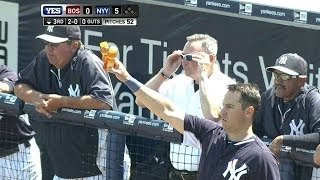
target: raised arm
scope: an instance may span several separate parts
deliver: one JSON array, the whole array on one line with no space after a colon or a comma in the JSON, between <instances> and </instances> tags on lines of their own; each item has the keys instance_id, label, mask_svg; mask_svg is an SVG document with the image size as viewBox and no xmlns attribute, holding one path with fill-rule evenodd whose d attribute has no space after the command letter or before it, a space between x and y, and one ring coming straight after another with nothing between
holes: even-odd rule
<instances>
[{"instance_id":1,"label":"raised arm","mask_svg":"<svg viewBox=\"0 0 320 180\"><path fill-rule=\"evenodd\" d=\"M159 89L160 87L167 78L160 74L162 73L164 74L163 70L161 69L159 72L146 83L145 86L157 92L159 92ZM138 106L145 108L146 106L144 105L139 97L138 98L137 96L135 101Z\"/></svg>"},{"instance_id":2,"label":"raised arm","mask_svg":"<svg viewBox=\"0 0 320 180\"><path fill-rule=\"evenodd\" d=\"M197 76L199 80L198 82L199 84L199 92L201 108L203 114L206 119L210 119L216 122L220 121L219 116L221 109L221 104L220 104L216 102L220 102L213 97L211 93L215 91L210 84L209 77L213 72L217 66L214 62L215 60L215 56L203 52L199 52L199 53L194 54L192 58L193 60L198 62L197 72ZM218 87L216 88L220 88L222 87Z\"/></svg>"},{"instance_id":3,"label":"raised arm","mask_svg":"<svg viewBox=\"0 0 320 180\"><path fill-rule=\"evenodd\" d=\"M212 121L218 122L220 117L219 117L221 109L219 104L217 104L213 97L209 96L211 95L210 91L215 91L212 89L210 89L209 81L208 76L208 72L206 69L204 64L199 63L198 70L199 75L200 73L199 82L199 91L201 107L204 117L207 119L214 120Z\"/></svg>"},{"instance_id":4,"label":"raised arm","mask_svg":"<svg viewBox=\"0 0 320 180\"><path fill-rule=\"evenodd\" d=\"M166 98L157 92L143 85L139 82L133 78L131 76L124 67L122 63L118 60L116 60L116 67L108 70L112 73L132 91L140 101L142 103L152 112L162 119L171 124L175 129L181 133L185 132L184 131L184 121L185 113L176 107Z\"/></svg>"},{"instance_id":5,"label":"raised arm","mask_svg":"<svg viewBox=\"0 0 320 180\"><path fill-rule=\"evenodd\" d=\"M180 55L183 53L179 49L168 56L166 63L162 69L153 77L145 84L145 86L157 92L159 92L159 89L162 84L167 80L168 80L171 75L176 72L176 71L179 67L181 64L182 58L181 60ZM146 107L141 101L139 97L136 97L136 104L141 107Z\"/></svg>"},{"instance_id":6,"label":"raised arm","mask_svg":"<svg viewBox=\"0 0 320 180\"><path fill-rule=\"evenodd\" d=\"M139 90L134 93L137 97L141 98L141 102L152 112L162 119L171 124L175 129L181 133L185 132L184 131L184 119L185 113L174 106L172 102L171 102L166 98L160 94L144 86L141 86ZM126 86L129 82L128 81L135 81L131 78L126 82L125 81ZM137 81L136 84L138 84Z\"/></svg>"}]
</instances>

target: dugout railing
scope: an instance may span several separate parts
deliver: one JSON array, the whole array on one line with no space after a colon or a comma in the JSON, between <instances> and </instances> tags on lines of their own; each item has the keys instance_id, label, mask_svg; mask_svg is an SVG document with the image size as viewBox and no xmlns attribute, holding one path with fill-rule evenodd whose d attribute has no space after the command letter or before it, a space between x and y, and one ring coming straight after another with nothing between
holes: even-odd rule
<instances>
[{"instance_id":1,"label":"dugout railing","mask_svg":"<svg viewBox=\"0 0 320 180\"><path fill-rule=\"evenodd\" d=\"M127 177L131 175L131 179L168 179L168 171L170 167L169 150L169 142L181 143L181 134L174 129L173 127L161 120L154 120L130 114L120 112L103 110L81 110L66 108L61 109L50 118L48 118L38 113L32 104L24 104L16 96L4 93L0 93L0 113L5 114L18 115L23 107L23 111L29 115L29 121L56 122L77 126L84 126L96 129L109 129L110 131L127 135L127 139L126 143L129 149L131 167L129 173L125 171L126 175L123 179L130 179ZM294 149L289 147L283 147L281 154L282 158L292 158L292 151L304 154L306 155L304 161L312 161L313 150ZM104 168L108 168L107 164L113 161L112 157L108 158L108 156L101 160L107 166ZM320 179L320 173L316 170L314 170L312 179ZM117 140L105 139L108 141L115 141L109 144L116 144ZM271 141L267 139L262 139L268 144ZM4 166L0 166L0 172L6 167ZM0 174L0 179L7 179L4 177ZM84 171L91 171L88 169L84 169ZM87 147L90 148L98 148L96 147ZM86 164L89 162L84 162L82 163ZM0 138L3 142L4 140Z\"/></svg>"}]
</instances>

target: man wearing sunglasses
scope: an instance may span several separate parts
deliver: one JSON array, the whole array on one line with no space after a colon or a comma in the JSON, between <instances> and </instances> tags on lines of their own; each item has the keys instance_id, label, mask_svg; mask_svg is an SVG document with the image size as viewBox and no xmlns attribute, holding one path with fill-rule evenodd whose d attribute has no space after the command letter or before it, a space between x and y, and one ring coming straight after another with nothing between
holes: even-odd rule
<instances>
[{"instance_id":1,"label":"man wearing sunglasses","mask_svg":"<svg viewBox=\"0 0 320 180\"><path fill-rule=\"evenodd\" d=\"M115 108L114 101L114 94L109 76L104 72L101 60L94 53L83 46L81 40L81 31L79 26L48 26L45 33L35 37L44 41L45 45L44 49L40 52L26 68L19 73L19 77L15 87L15 95L24 101L33 104L38 112L46 116L45 121L38 120L30 121L36 133L36 141L40 148L41 156L42 175L43 179L73 179L77 178L82 179L123 179L124 162L123 161L125 145L125 136L112 133L104 129L99 129L78 125L73 125L65 123L59 123L59 119L51 118L53 113L63 107L79 109L86 109L109 110Z\"/></svg>"},{"instance_id":2,"label":"man wearing sunglasses","mask_svg":"<svg viewBox=\"0 0 320 180\"><path fill-rule=\"evenodd\" d=\"M216 58L217 56L218 44L216 40L207 34L196 34L186 37L187 41L182 51L178 49L168 56L165 64L161 70L150 80L146 84L146 86L164 95L168 98L177 106L184 111L197 116L215 121L219 121L219 114L222 107L223 98L228 90L227 85L236 83L230 78L221 72ZM200 154L199 144L193 144L193 137L189 136L189 132L184 135L185 142L190 142L189 146L171 143L170 146L170 158L172 166L169 173L169 179L173 179L177 180L184 179L196 179L196 173L198 169ZM181 65L183 69L182 73L171 78ZM137 97L136 102L140 107L145 107Z\"/></svg>"},{"instance_id":3,"label":"man wearing sunglasses","mask_svg":"<svg viewBox=\"0 0 320 180\"><path fill-rule=\"evenodd\" d=\"M261 108L254 120L254 132L260 137L266 136L269 138L274 139L269 148L277 155L283 145L290 145L288 138L292 141L297 136L320 132L320 97L319 90L315 87L311 86L306 83L307 77L307 63L303 58L296 54L288 53L279 57L276 61L275 66L273 66L266 68L267 71L272 72L274 79L274 86L262 94ZM296 160L292 157L294 159L285 159L280 157L280 165L281 175L283 180L310 180L312 173L312 167L307 167L302 163L295 163Z\"/></svg>"}]
</instances>

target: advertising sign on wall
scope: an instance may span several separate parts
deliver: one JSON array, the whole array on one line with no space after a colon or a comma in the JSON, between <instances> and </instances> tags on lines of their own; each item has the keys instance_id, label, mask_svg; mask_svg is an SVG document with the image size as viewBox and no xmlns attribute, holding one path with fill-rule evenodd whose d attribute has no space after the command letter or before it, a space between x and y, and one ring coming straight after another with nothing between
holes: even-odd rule
<instances>
[{"instance_id":1,"label":"advertising sign on wall","mask_svg":"<svg viewBox=\"0 0 320 180\"><path fill-rule=\"evenodd\" d=\"M242 14L235 17L198 11L192 7L189 9L185 9L148 4L138 3L139 9L139 15L136 26L81 26L82 34L82 41L86 47L94 51L96 55L101 56L99 49L99 42L106 41L117 46L119 50L119 58L124 64L132 75L139 80L144 83L156 74L162 67L166 60L167 56L175 50L182 50L188 36L195 33L205 33L210 35L218 40L219 48L217 58L222 72L239 82L245 82L256 83L262 92L272 86L274 81L271 74L265 71L265 68L274 64L276 59L282 54L290 52L296 53L305 58L308 63L309 83L316 86L320 86L320 46L318 45L320 40L319 30L301 26L297 27L284 24L242 18ZM19 37L19 70L23 69L44 46L41 40L34 39L36 36L43 33L45 29L40 12L41 3L33 1L33 4L20 4L24 16L20 16ZM118 101L118 107L119 111L142 116L149 117L149 114L143 114L145 111L135 105L134 96L125 86L117 80L113 79L114 90ZM132 4L132 2L122 1L122 4ZM180 67L177 73L182 72ZM119 1L113 2L107 3L114 4ZM150 118L154 118L151 113ZM25 6L32 7L27 9ZM76 2L81 4L80 0ZM86 3L84 0L82 4Z\"/></svg>"}]
</instances>

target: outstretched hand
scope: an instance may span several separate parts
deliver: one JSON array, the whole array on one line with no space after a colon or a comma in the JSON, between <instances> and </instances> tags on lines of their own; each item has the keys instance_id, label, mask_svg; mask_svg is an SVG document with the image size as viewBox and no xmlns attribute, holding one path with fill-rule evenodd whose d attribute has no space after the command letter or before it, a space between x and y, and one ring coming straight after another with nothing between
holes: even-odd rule
<instances>
[{"instance_id":1,"label":"outstretched hand","mask_svg":"<svg viewBox=\"0 0 320 180\"><path fill-rule=\"evenodd\" d=\"M113 68L109 68L105 70L108 72L113 73L116 77L118 79L122 82L124 82L128 80L131 76L126 69L122 63L117 59L115 59L115 63Z\"/></svg>"}]
</instances>

